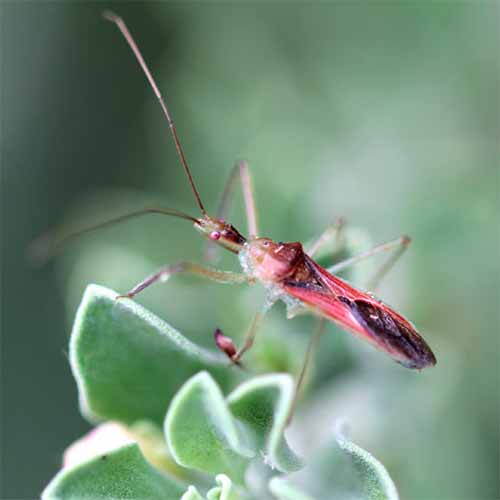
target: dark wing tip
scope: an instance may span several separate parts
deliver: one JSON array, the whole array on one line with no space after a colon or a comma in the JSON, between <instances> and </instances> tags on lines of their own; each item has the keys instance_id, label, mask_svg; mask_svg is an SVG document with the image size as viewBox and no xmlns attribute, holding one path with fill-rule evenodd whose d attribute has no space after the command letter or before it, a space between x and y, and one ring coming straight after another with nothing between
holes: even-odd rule
<instances>
[{"instance_id":1,"label":"dark wing tip","mask_svg":"<svg viewBox=\"0 0 500 500\"><path fill-rule=\"evenodd\" d=\"M435 356L432 351L426 343L422 340L422 341L425 346L425 348L421 350L421 354L417 357L407 361L397 361L401 364L407 368L412 369L420 370L426 368L435 366L437 362Z\"/></svg>"},{"instance_id":2,"label":"dark wing tip","mask_svg":"<svg viewBox=\"0 0 500 500\"><path fill-rule=\"evenodd\" d=\"M348 301L353 314L356 318L372 335L377 344L387 352L394 353L394 358L397 362L410 369L421 369L436 365L436 359L431 349L417 331L406 321L391 311L388 307L363 300Z\"/></svg>"}]
</instances>

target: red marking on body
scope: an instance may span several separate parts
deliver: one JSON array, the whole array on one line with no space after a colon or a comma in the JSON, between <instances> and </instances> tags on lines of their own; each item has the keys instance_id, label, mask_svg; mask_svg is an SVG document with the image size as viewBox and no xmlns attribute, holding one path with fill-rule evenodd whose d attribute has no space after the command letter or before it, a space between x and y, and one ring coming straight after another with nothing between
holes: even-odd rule
<instances>
[{"instance_id":1,"label":"red marking on body","mask_svg":"<svg viewBox=\"0 0 500 500\"><path fill-rule=\"evenodd\" d=\"M410 322L385 304L372 296L359 290L337 277L329 273L306 255L305 260L307 266L311 268L321 282L322 287L314 285L309 286L305 283L296 283L284 281L281 285L284 291L290 295L301 300L305 304L317 312L338 324L342 327L358 335L388 354L396 361L410 368L420 369L435 364L436 360L431 350Z\"/></svg>"}]
</instances>

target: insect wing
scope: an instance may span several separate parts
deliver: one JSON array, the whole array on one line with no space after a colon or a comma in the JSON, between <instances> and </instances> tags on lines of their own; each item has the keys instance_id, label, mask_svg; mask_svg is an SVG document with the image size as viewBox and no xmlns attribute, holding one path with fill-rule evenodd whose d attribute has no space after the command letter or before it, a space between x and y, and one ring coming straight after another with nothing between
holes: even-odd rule
<instances>
[{"instance_id":1,"label":"insect wing","mask_svg":"<svg viewBox=\"0 0 500 500\"><path fill-rule=\"evenodd\" d=\"M360 336L375 346L388 354L397 362L409 368L421 369L435 364L436 360L430 348L411 323L380 301L370 295L358 290L342 280L332 275L307 256L306 261L320 285L296 282L287 282L283 284L284 291L301 301L312 309L350 331Z\"/></svg>"}]
</instances>

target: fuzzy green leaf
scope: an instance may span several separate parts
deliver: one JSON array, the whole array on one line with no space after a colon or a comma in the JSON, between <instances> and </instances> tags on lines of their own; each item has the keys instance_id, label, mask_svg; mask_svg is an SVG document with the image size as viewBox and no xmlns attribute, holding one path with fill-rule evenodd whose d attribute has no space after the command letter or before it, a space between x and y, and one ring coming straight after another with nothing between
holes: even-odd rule
<instances>
[{"instance_id":1,"label":"fuzzy green leaf","mask_svg":"<svg viewBox=\"0 0 500 500\"><path fill-rule=\"evenodd\" d=\"M286 472L296 471L302 467L302 462L287 445L284 437L284 433L293 399L294 389L293 379L289 375L281 374L273 374L254 378L242 384L231 393L227 399L231 413L236 417L246 432L247 442L251 444L255 454L262 453L266 462L271 468Z\"/></svg>"},{"instance_id":2,"label":"fuzzy green leaf","mask_svg":"<svg viewBox=\"0 0 500 500\"><path fill-rule=\"evenodd\" d=\"M183 495L180 500L204 500L203 498L195 487L191 485L191 486L188 487L188 489Z\"/></svg>"},{"instance_id":3,"label":"fuzzy green leaf","mask_svg":"<svg viewBox=\"0 0 500 500\"><path fill-rule=\"evenodd\" d=\"M229 477L223 474L218 474L215 479L218 485L209 490L206 495L206 500L248 500L250 497L235 487ZM189 486L188 490L184 494L180 500L205 500L194 486Z\"/></svg>"},{"instance_id":4,"label":"fuzzy green leaf","mask_svg":"<svg viewBox=\"0 0 500 500\"><path fill-rule=\"evenodd\" d=\"M79 388L80 404L82 414L92 421L117 420L127 424L140 420L151 420L161 426L168 403L185 380L200 370L207 370L226 388L231 381L232 375L223 356L201 348L191 342L169 325L131 300L116 300L117 294L111 290L91 284L87 289L77 313L70 342L70 363Z\"/></svg>"},{"instance_id":5,"label":"fuzzy green leaf","mask_svg":"<svg viewBox=\"0 0 500 500\"><path fill-rule=\"evenodd\" d=\"M285 478L279 477L275 477L270 481L269 488L275 498L279 500L319 500L306 494L299 490L299 488L294 486L290 481Z\"/></svg>"},{"instance_id":6,"label":"fuzzy green leaf","mask_svg":"<svg viewBox=\"0 0 500 500\"><path fill-rule=\"evenodd\" d=\"M242 482L245 469L248 461L252 456L252 452L244 447L233 419L224 400L222 392L211 376L206 372L201 372L186 382L173 399L165 419L164 429L168 444L173 457L180 465L211 473L224 472Z\"/></svg>"},{"instance_id":7,"label":"fuzzy green leaf","mask_svg":"<svg viewBox=\"0 0 500 500\"><path fill-rule=\"evenodd\" d=\"M354 470L356 471L361 481L365 498L372 500L398 500L398 494L395 485L384 466L372 455L357 445L341 436L337 436L337 441L338 445L347 455L351 457Z\"/></svg>"},{"instance_id":8,"label":"fuzzy green leaf","mask_svg":"<svg viewBox=\"0 0 500 500\"><path fill-rule=\"evenodd\" d=\"M169 408L165 421L165 434L173 457L180 465L211 473L224 472L240 484L243 480L244 472L250 460L255 457L262 456L267 464L274 468L287 471L297 470L301 464L299 459L289 448L283 436L287 416L293 397L293 380L287 375L270 375L256 378L241 385L225 400L219 387L208 373L202 372L190 379L175 396Z\"/></svg>"},{"instance_id":9,"label":"fuzzy green leaf","mask_svg":"<svg viewBox=\"0 0 500 500\"><path fill-rule=\"evenodd\" d=\"M275 477L270 482L270 490L278 500L320 500L327 498L334 500L342 500L346 498L361 498L365 500L398 500L398 494L396 488L385 467L369 453L339 434L335 441L326 446L321 452L303 471L289 477Z\"/></svg>"},{"instance_id":10,"label":"fuzzy green leaf","mask_svg":"<svg viewBox=\"0 0 500 500\"><path fill-rule=\"evenodd\" d=\"M184 487L153 468L144 458L136 444L131 444L108 453L72 468L64 469L58 474L54 478L46 488L42 495L42 500L101 500L124 499L153 499L178 500L185 489Z\"/></svg>"},{"instance_id":11,"label":"fuzzy green leaf","mask_svg":"<svg viewBox=\"0 0 500 500\"><path fill-rule=\"evenodd\" d=\"M239 493L236 488L233 484L229 477L223 474L218 474L215 479L218 485L210 490L207 494L207 500L242 500L248 497Z\"/></svg>"}]
</instances>

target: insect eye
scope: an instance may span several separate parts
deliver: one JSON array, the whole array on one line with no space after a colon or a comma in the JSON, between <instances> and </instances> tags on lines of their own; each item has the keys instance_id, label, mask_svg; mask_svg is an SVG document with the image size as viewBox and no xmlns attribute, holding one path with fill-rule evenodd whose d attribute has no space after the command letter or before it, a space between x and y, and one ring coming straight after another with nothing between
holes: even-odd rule
<instances>
[{"instance_id":1,"label":"insect eye","mask_svg":"<svg viewBox=\"0 0 500 500\"><path fill-rule=\"evenodd\" d=\"M209 236L211 240L216 240L220 239L221 233L218 231L212 231Z\"/></svg>"}]
</instances>

